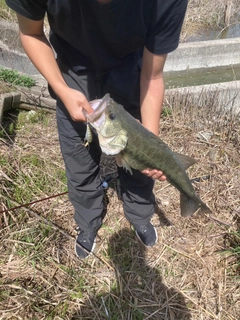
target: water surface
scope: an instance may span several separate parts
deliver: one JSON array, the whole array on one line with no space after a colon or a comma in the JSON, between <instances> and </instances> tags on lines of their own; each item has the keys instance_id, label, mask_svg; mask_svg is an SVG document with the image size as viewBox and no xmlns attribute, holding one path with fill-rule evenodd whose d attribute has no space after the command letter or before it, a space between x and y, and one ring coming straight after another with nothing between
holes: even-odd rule
<instances>
[{"instance_id":1,"label":"water surface","mask_svg":"<svg viewBox=\"0 0 240 320\"><path fill-rule=\"evenodd\" d=\"M167 72L165 75L165 84L166 88L186 87L193 86L216 83L227 82L233 81L240 80L240 64L238 65L230 66L226 67L206 68L207 69L189 70L185 71Z\"/></svg>"}]
</instances>

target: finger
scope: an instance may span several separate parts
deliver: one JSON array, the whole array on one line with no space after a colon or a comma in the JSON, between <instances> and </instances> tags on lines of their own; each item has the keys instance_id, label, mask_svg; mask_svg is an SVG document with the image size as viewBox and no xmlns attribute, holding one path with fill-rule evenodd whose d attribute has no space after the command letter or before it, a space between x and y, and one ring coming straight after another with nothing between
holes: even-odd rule
<instances>
[{"instance_id":1,"label":"finger","mask_svg":"<svg viewBox=\"0 0 240 320\"><path fill-rule=\"evenodd\" d=\"M90 114L94 112L94 110L90 103L89 102L84 94L79 91L77 92L79 96L78 97L79 101L78 99L79 106L83 109L84 109L84 110L86 114Z\"/></svg>"},{"instance_id":2,"label":"finger","mask_svg":"<svg viewBox=\"0 0 240 320\"><path fill-rule=\"evenodd\" d=\"M167 178L166 177L163 172L159 170L154 170L146 169L141 172L146 175L147 175L147 176L160 181L166 181Z\"/></svg>"},{"instance_id":3,"label":"finger","mask_svg":"<svg viewBox=\"0 0 240 320\"><path fill-rule=\"evenodd\" d=\"M148 170L150 169L145 169L141 171L142 173L148 176L150 171Z\"/></svg>"},{"instance_id":4,"label":"finger","mask_svg":"<svg viewBox=\"0 0 240 320\"><path fill-rule=\"evenodd\" d=\"M82 107L88 115L93 113L94 111L93 107L91 106L87 100L86 98L85 100L81 106L82 106Z\"/></svg>"},{"instance_id":5,"label":"finger","mask_svg":"<svg viewBox=\"0 0 240 320\"><path fill-rule=\"evenodd\" d=\"M160 181L166 181L167 179L167 178L162 171L154 169L150 169L149 168L142 170L142 173L146 175L147 176Z\"/></svg>"},{"instance_id":6,"label":"finger","mask_svg":"<svg viewBox=\"0 0 240 320\"><path fill-rule=\"evenodd\" d=\"M163 172L159 170L149 170L149 176L154 177L152 178L159 179L163 174Z\"/></svg>"},{"instance_id":7,"label":"finger","mask_svg":"<svg viewBox=\"0 0 240 320\"><path fill-rule=\"evenodd\" d=\"M152 176L155 180L156 179L160 181L165 181L167 179L163 172L162 171L158 171Z\"/></svg>"},{"instance_id":8,"label":"finger","mask_svg":"<svg viewBox=\"0 0 240 320\"><path fill-rule=\"evenodd\" d=\"M167 179L168 178L164 175L162 175L157 179L160 181L166 181Z\"/></svg>"},{"instance_id":9,"label":"finger","mask_svg":"<svg viewBox=\"0 0 240 320\"><path fill-rule=\"evenodd\" d=\"M153 174L152 177L154 179L158 180L162 179L163 175L163 173L161 172L157 172Z\"/></svg>"},{"instance_id":10,"label":"finger","mask_svg":"<svg viewBox=\"0 0 240 320\"><path fill-rule=\"evenodd\" d=\"M166 176L163 175L159 177L159 175L154 175L150 177L152 178L152 179L161 181L163 181L161 182L166 181Z\"/></svg>"},{"instance_id":11,"label":"finger","mask_svg":"<svg viewBox=\"0 0 240 320\"><path fill-rule=\"evenodd\" d=\"M145 169L141 172L149 176L152 176L159 173L162 174L164 174L160 171L155 169L151 169L147 168L148 169Z\"/></svg>"}]
</instances>

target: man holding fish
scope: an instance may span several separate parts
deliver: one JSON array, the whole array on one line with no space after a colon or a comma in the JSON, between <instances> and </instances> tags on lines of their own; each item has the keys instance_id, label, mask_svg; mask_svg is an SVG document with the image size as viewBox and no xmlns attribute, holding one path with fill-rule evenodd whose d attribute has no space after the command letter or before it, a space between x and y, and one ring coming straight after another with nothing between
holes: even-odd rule
<instances>
[{"instance_id":1,"label":"man holding fish","mask_svg":"<svg viewBox=\"0 0 240 320\"><path fill-rule=\"evenodd\" d=\"M123 106L132 116L141 121L142 125L157 136L159 135L159 123L164 93L163 67L168 54L177 48L181 29L187 5L187 0L73 0L6 0L7 5L17 13L21 41L24 49L35 66L48 82L51 95L56 99L56 111L60 145L66 168L68 183L69 198L75 210L75 220L80 230L76 239L76 252L79 258L86 258L94 250L96 234L102 223L103 201L103 191L99 169L101 151L98 140L95 136L88 149L84 146L86 130L86 116L94 112L90 101L103 98L108 92L112 99ZM157 241L157 233L150 220L154 212L155 198L153 192L154 178L163 181L167 179L161 170L146 168L140 171L135 169L129 171L119 166L119 172L125 216L134 227L137 236L145 246L153 246ZM44 15L47 14L50 30L49 40L44 33Z\"/></svg>"}]
</instances>

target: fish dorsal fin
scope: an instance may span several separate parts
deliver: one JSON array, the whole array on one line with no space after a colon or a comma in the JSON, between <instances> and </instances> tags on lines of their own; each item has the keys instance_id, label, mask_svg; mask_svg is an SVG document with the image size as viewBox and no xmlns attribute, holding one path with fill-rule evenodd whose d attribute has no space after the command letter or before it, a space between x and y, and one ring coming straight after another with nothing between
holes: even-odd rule
<instances>
[{"instance_id":1,"label":"fish dorsal fin","mask_svg":"<svg viewBox=\"0 0 240 320\"><path fill-rule=\"evenodd\" d=\"M183 154L177 153L176 152L174 153L175 155L179 161L184 170L188 169L191 166L198 162L198 160L194 160L196 159L190 157Z\"/></svg>"}]
</instances>

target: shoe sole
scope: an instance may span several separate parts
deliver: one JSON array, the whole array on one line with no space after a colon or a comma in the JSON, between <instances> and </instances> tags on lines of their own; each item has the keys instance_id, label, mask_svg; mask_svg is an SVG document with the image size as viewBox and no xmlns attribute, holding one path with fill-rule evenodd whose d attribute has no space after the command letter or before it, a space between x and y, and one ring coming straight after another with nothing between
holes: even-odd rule
<instances>
[{"instance_id":1,"label":"shoe sole","mask_svg":"<svg viewBox=\"0 0 240 320\"><path fill-rule=\"evenodd\" d=\"M135 233L137 237L141 243L142 244L146 247L148 247L146 248L152 247L156 244L158 240L158 236L156 228L153 226L155 232L156 238L156 240L154 244L150 245L146 245L141 239L138 234L136 230L135 229Z\"/></svg>"},{"instance_id":2,"label":"shoe sole","mask_svg":"<svg viewBox=\"0 0 240 320\"><path fill-rule=\"evenodd\" d=\"M94 242L92 248L92 250L90 252L86 249L82 247L79 243L76 242L75 245L75 253L77 257L81 259L85 259L92 255L96 246L96 239L95 237ZM77 245L79 245L79 247L87 253L89 254L85 257L81 257L77 254L77 250L76 249Z\"/></svg>"}]
</instances>

